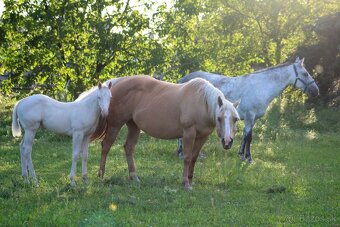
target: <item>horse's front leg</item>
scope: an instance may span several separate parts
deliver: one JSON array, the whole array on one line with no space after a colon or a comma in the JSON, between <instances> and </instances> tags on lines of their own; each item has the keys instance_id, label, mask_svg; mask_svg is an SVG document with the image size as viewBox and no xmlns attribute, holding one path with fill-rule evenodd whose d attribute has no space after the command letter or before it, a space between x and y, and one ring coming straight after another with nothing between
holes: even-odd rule
<instances>
[{"instance_id":1,"label":"horse's front leg","mask_svg":"<svg viewBox=\"0 0 340 227\"><path fill-rule=\"evenodd\" d=\"M189 183L192 187L192 182L194 170L195 164L199 155L199 153L204 144L208 138L208 136L205 137L197 138L196 137L193 147L193 153L189 168L189 173L188 175Z\"/></svg>"},{"instance_id":2,"label":"horse's front leg","mask_svg":"<svg viewBox=\"0 0 340 227\"><path fill-rule=\"evenodd\" d=\"M88 182L87 169L88 154L89 138L87 137L85 138L84 139L82 145L82 178L84 183L87 184L88 184L89 180Z\"/></svg>"},{"instance_id":3,"label":"horse's front leg","mask_svg":"<svg viewBox=\"0 0 340 227\"><path fill-rule=\"evenodd\" d=\"M244 129L242 137L241 145L240 146L239 155L241 160L245 160L244 153L244 151L246 143L246 133L245 129Z\"/></svg>"},{"instance_id":4,"label":"horse's front leg","mask_svg":"<svg viewBox=\"0 0 340 227\"><path fill-rule=\"evenodd\" d=\"M184 162L183 175L183 179L182 183L185 188L191 190L192 188L190 184L189 177L189 166L192 160L192 158L193 154L192 154L196 136L196 131L194 127L192 125L192 127L184 129L183 134L184 157L183 158Z\"/></svg>"},{"instance_id":5,"label":"horse's front leg","mask_svg":"<svg viewBox=\"0 0 340 227\"><path fill-rule=\"evenodd\" d=\"M101 143L102 149L101 157L100 166L98 173L98 176L103 178L104 174L105 174L105 170L107 155L119 132L122 126L117 127L113 127L109 125L108 126L107 131L103 140Z\"/></svg>"},{"instance_id":6,"label":"horse's front leg","mask_svg":"<svg viewBox=\"0 0 340 227\"><path fill-rule=\"evenodd\" d=\"M126 141L124 145L124 149L126 154L127 161L129 173L129 179L138 182L140 182L139 178L138 178L135 166L133 157L134 151L135 146L138 141L140 133L140 130L135 123L132 120L127 123L128 131L128 133Z\"/></svg>"},{"instance_id":7,"label":"horse's front leg","mask_svg":"<svg viewBox=\"0 0 340 227\"><path fill-rule=\"evenodd\" d=\"M252 139L252 129L255 123L255 115L250 113L248 113L246 118L245 119L245 125L243 133L243 138L241 144L239 153L241 160L247 160L249 164L250 163L252 162L250 150L250 146ZM245 151L244 151L246 148L246 154Z\"/></svg>"},{"instance_id":8,"label":"horse's front leg","mask_svg":"<svg viewBox=\"0 0 340 227\"><path fill-rule=\"evenodd\" d=\"M84 136L82 132L75 132L73 133L72 142L72 162L70 174L71 186L76 186L76 179L75 181L76 169L77 161L81 150L82 148L82 144Z\"/></svg>"},{"instance_id":9,"label":"horse's front leg","mask_svg":"<svg viewBox=\"0 0 340 227\"><path fill-rule=\"evenodd\" d=\"M251 154L250 150L250 146L252 139L252 129L247 133L246 138L247 141L246 146L246 154L245 158L248 162L249 163L251 164L252 162Z\"/></svg>"}]
</instances>

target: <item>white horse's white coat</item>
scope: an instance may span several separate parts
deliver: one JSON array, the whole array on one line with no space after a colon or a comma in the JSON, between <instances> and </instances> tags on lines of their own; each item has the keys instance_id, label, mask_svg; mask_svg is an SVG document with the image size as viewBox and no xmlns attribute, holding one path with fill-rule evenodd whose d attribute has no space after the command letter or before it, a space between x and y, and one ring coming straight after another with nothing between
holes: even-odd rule
<instances>
[{"instance_id":1,"label":"white horse's white coat","mask_svg":"<svg viewBox=\"0 0 340 227\"><path fill-rule=\"evenodd\" d=\"M282 93L284 89L290 85L292 85L311 95L315 96L319 94L319 89L312 78L303 65L303 58L301 61L298 57L294 64L284 64L262 70L246 75L234 77L229 77L221 75L199 71L189 74L181 79L178 83L184 83L192 79L199 77L207 80L222 92L229 101L234 102L237 100L241 100L241 102L237 109L239 115L245 122L244 134L239 153L242 159L246 159L251 163L250 146L252 138L252 129L256 120L264 115L271 101L276 97ZM244 150L246 146L246 157L244 157Z\"/></svg>"},{"instance_id":2,"label":"white horse's white coat","mask_svg":"<svg viewBox=\"0 0 340 227\"><path fill-rule=\"evenodd\" d=\"M70 176L72 186L76 184L74 177L76 173L76 165L79 154L82 153L82 172L83 180L87 182L87 166L89 138L96 128L100 114L107 117L111 96L110 88L111 84L109 86L101 85L92 89L87 93L83 93L76 101L67 103L57 101L45 95L33 95L25 98L17 102L13 110L12 125L12 133L15 138L21 135L20 123L25 132L23 139L20 146L21 157L22 175L28 183L28 170L35 183L37 180L31 157L32 146L35 135L40 126L57 133L64 134L72 136L72 164Z\"/></svg>"}]
</instances>

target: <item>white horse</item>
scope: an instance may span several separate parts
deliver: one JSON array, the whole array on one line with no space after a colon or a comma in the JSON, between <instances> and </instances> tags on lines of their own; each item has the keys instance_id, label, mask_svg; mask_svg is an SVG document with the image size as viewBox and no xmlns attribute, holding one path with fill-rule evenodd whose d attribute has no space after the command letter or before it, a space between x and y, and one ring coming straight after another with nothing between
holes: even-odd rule
<instances>
[{"instance_id":1,"label":"white horse","mask_svg":"<svg viewBox=\"0 0 340 227\"><path fill-rule=\"evenodd\" d=\"M212 83L217 88L222 91L226 98L232 102L241 99L241 102L237 109L238 112L241 119L245 121L245 125L243 135L243 139L240 146L239 155L242 160L246 160L250 163L252 162L250 150L250 144L252 140L252 129L256 120L264 115L268 106L273 99L282 93L285 88L291 85L312 96L316 96L320 93L318 87L311 76L304 67L303 64L304 59L300 60L298 57L294 63L286 63L245 75L236 77L229 77L221 75L204 72L194 72L180 79L178 83L184 83L194 78L200 77L205 79ZM180 139L179 143L178 154L181 155L182 151L182 143ZM246 147L246 155L243 154Z\"/></svg>"},{"instance_id":2,"label":"white horse","mask_svg":"<svg viewBox=\"0 0 340 227\"><path fill-rule=\"evenodd\" d=\"M57 101L45 95L32 95L21 100L16 103L13 111L12 126L12 133L15 138L21 136L20 123L25 132L20 146L22 175L28 184L29 183L28 174L28 170L35 184L37 180L31 157L32 146L35 135L40 126L44 127L54 132L67 135L72 136L72 163L70 175L71 185L76 185L75 177L77 160L80 153L82 153L82 177L85 183L87 183L87 171L88 145L90 141L90 137L96 128L99 120L100 114L104 117L108 115L108 110L110 102L111 96L110 90L112 83L107 86L99 83L99 85L84 93L75 101L66 103Z\"/></svg>"}]
</instances>

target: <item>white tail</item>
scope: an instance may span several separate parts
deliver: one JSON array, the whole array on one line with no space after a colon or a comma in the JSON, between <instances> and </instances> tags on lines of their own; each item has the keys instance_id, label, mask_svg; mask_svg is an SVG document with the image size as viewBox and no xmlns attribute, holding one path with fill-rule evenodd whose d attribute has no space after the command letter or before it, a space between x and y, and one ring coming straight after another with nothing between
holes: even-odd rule
<instances>
[{"instance_id":1,"label":"white tail","mask_svg":"<svg viewBox=\"0 0 340 227\"><path fill-rule=\"evenodd\" d=\"M21 136L21 130L19 122L19 119L17 113L17 107L19 103L20 102L17 102L14 107L13 111L12 120L12 133L13 137L17 137Z\"/></svg>"}]
</instances>

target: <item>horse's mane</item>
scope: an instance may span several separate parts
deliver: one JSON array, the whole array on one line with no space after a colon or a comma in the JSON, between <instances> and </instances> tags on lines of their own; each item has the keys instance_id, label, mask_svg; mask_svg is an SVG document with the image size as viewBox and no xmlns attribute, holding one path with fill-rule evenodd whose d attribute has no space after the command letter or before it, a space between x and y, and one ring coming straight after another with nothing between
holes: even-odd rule
<instances>
[{"instance_id":1,"label":"horse's mane","mask_svg":"<svg viewBox=\"0 0 340 227\"><path fill-rule=\"evenodd\" d=\"M210 82L204 79L200 78L196 78L189 81L186 86L193 86L197 92L206 102L208 107L208 111L210 115L215 122L215 113L217 105L217 100L219 96L223 99L224 97L223 93L212 85Z\"/></svg>"},{"instance_id":2,"label":"horse's mane","mask_svg":"<svg viewBox=\"0 0 340 227\"><path fill-rule=\"evenodd\" d=\"M98 123L94 133L90 136L90 140L91 142L98 139L102 139L105 136L108 124L107 126L107 119L106 117L102 117L102 115L100 115Z\"/></svg>"},{"instance_id":3,"label":"horse's mane","mask_svg":"<svg viewBox=\"0 0 340 227\"><path fill-rule=\"evenodd\" d=\"M292 64L293 63L287 62L283 63L277 65L262 69L256 71L252 73L249 74L261 73L269 70L272 70L288 66Z\"/></svg>"},{"instance_id":4,"label":"horse's mane","mask_svg":"<svg viewBox=\"0 0 340 227\"><path fill-rule=\"evenodd\" d=\"M75 101L79 101L85 99L85 97L86 97L99 88L97 87L99 86L96 86L92 87L92 88L81 93Z\"/></svg>"},{"instance_id":5,"label":"horse's mane","mask_svg":"<svg viewBox=\"0 0 340 227\"><path fill-rule=\"evenodd\" d=\"M105 136L107 128L107 119L106 117L102 117L100 114L99 121L96 128L94 133L91 135L90 140L91 141L93 141L97 139L101 139ZM110 79L104 82L104 83L107 87L111 81L112 85L113 86L118 82L120 78L113 78L115 79ZM78 100L80 97L79 95L79 97Z\"/></svg>"}]
</instances>

